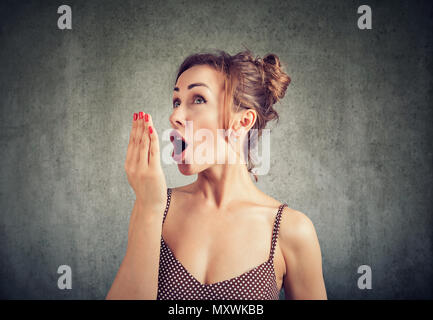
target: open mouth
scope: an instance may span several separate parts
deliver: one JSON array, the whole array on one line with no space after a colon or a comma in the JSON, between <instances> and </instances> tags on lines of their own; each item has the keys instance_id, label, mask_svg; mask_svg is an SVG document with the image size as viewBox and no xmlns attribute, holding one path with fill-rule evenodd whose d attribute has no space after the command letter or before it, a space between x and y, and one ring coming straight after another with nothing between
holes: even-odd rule
<instances>
[{"instance_id":1,"label":"open mouth","mask_svg":"<svg viewBox=\"0 0 433 320\"><path fill-rule=\"evenodd\" d=\"M180 158L183 158L183 154L188 145L185 140L177 131L173 130L170 135L170 140L173 144L174 145L174 149L172 155L172 157L176 160L180 160Z\"/></svg>"}]
</instances>

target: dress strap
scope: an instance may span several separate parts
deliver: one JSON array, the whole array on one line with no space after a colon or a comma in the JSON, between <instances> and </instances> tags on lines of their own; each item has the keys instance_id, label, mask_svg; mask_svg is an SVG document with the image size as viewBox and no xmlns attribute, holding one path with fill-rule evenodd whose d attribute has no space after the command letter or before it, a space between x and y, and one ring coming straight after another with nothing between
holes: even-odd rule
<instances>
[{"instance_id":1,"label":"dress strap","mask_svg":"<svg viewBox=\"0 0 433 320\"><path fill-rule=\"evenodd\" d=\"M163 224L164 222L170 205L171 199L171 195L172 191L171 188L167 188L167 199L166 206L163 217Z\"/></svg>"},{"instance_id":2,"label":"dress strap","mask_svg":"<svg viewBox=\"0 0 433 320\"><path fill-rule=\"evenodd\" d=\"M282 213L285 206L287 206L287 204L285 203L281 205L280 204L274 223L273 231L272 235L272 239L270 255L269 260L273 261L274 253L278 237L279 231L280 222Z\"/></svg>"}]
</instances>

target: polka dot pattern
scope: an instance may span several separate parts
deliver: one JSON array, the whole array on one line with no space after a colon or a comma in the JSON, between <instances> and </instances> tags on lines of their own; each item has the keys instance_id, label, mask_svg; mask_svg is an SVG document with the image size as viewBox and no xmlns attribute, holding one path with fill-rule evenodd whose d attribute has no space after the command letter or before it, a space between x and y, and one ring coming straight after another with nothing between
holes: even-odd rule
<instances>
[{"instance_id":1,"label":"polka dot pattern","mask_svg":"<svg viewBox=\"0 0 433 320\"><path fill-rule=\"evenodd\" d=\"M161 246L159 266L157 300L249 300L279 300L279 291L277 286L273 260L275 248L278 237L278 233L282 210L286 204L282 204L279 208L275 219L273 231L271 248L269 257L267 261L236 277L226 280L210 284L201 284L176 258L161 236ZM167 214L171 199L171 189L167 188L167 203L164 214L163 221L164 222Z\"/></svg>"}]
</instances>

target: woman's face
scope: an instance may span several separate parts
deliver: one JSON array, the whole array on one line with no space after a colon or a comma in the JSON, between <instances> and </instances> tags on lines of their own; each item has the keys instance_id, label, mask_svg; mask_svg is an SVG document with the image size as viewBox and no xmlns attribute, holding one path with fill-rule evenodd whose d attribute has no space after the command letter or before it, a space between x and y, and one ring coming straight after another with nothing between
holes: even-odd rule
<instances>
[{"instance_id":1,"label":"woman's face","mask_svg":"<svg viewBox=\"0 0 433 320\"><path fill-rule=\"evenodd\" d=\"M179 139L184 139L185 143L172 137L171 139L174 145L173 158L178 164L179 169L183 174L188 175L195 174L204 170L221 161L225 156L220 152L221 148L225 148L225 144L221 130L223 126L224 79L223 75L208 65L194 66L184 71L178 79L173 92L173 111L169 119L174 131L174 135Z\"/></svg>"}]
</instances>

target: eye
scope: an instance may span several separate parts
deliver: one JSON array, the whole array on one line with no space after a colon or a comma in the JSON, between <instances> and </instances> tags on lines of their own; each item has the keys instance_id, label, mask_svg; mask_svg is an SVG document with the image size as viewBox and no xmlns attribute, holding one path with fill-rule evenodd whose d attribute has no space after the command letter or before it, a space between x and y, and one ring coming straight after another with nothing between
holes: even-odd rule
<instances>
[{"instance_id":1,"label":"eye","mask_svg":"<svg viewBox=\"0 0 433 320\"><path fill-rule=\"evenodd\" d=\"M207 102L206 98L205 100L201 95L195 95L194 97L194 101L195 103L198 99L198 101L203 101L200 103L200 102L196 104L201 104L202 104ZM178 98L173 100L173 108L175 108L179 107L180 103L180 101Z\"/></svg>"},{"instance_id":2,"label":"eye","mask_svg":"<svg viewBox=\"0 0 433 320\"><path fill-rule=\"evenodd\" d=\"M177 108L179 106L175 103L178 103L178 101L180 105L180 100L179 99L175 99L173 102L173 108Z\"/></svg>"},{"instance_id":3,"label":"eye","mask_svg":"<svg viewBox=\"0 0 433 320\"><path fill-rule=\"evenodd\" d=\"M194 101L197 101L198 98L200 101L200 98L203 102L204 103L208 102L202 97L203 96L197 95L194 97ZM199 104L201 104L200 102Z\"/></svg>"}]
</instances>

